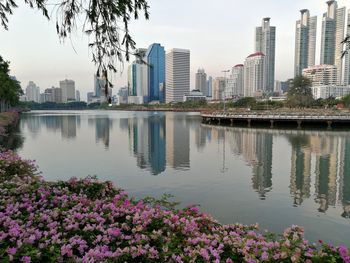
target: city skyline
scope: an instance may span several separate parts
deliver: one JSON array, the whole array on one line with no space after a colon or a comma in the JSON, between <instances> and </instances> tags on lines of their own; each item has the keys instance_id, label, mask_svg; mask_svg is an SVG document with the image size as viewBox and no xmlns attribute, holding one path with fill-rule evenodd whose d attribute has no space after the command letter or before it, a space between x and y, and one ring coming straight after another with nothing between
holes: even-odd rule
<instances>
[{"instance_id":1,"label":"city skyline","mask_svg":"<svg viewBox=\"0 0 350 263\"><path fill-rule=\"evenodd\" d=\"M321 19L326 5L325 1L294 1L287 7L273 1L261 3L259 1L247 3L239 3L239 7L243 12L236 12L234 17L219 8L223 4L229 8L237 8L237 4L226 1L202 7L206 14L215 14L207 22L200 18L188 16L194 11L195 3L185 3L189 7L185 10L174 7L172 3L163 4L157 0L150 1L151 11L150 21L141 20L132 23L131 29L137 43L137 47L147 46L154 42L162 43L167 51L172 47L191 49L191 90L195 84L195 71L202 66L210 76L222 76L221 69L228 69L235 65L243 62L246 55L250 54L254 47L253 35L255 27L263 17L272 17L273 25L277 27L276 54L276 79L285 79L294 76L294 54L295 22L301 9L306 8L314 15L318 15L318 43L320 43L321 29ZM76 88L82 91L82 98L86 98L86 93L93 88L90 80L87 75L92 77L96 67L90 62L91 57L87 48L87 39L81 36L73 37L71 43L60 44L55 34L54 23L48 22L34 11L20 6L10 18L10 28L8 32L1 30L0 35L4 40L1 55L7 60L11 61L12 74L17 76L24 86L31 79L43 89L51 87L53 83L65 78L76 80ZM127 64L124 64L124 75L116 77L112 80L116 88L114 95L118 88L125 85ZM38 31L28 29L37 27L47 32L44 39ZM222 13L220 22L213 21L218 10ZM320 55L320 44L317 43L316 60L317 65ZM18 41L18 35L22 38L31 38L30 43ZM252 12L248 19L242 20L244 11ZM165 18L163 10L175 9L172 13ZM184 18L180 21L174 17L183 11ZM339 0L337 5L344 6L348 2ZM38 47L42 47L39 52L29 52ZM36 65L32 66L33 57L35 57ZM189 36L198 34L198 39ZM199 40L206 45L197 44ZM259 7L251 10L252 5ZM201 35L206 28L206 35ZM215 46L219 47L219 52L214 48ZM23 20L31 22L23 24ZM244 28L240 25L244 21ZM241 41L237 41L238 34Z\"/></svg>"}]
</instances>

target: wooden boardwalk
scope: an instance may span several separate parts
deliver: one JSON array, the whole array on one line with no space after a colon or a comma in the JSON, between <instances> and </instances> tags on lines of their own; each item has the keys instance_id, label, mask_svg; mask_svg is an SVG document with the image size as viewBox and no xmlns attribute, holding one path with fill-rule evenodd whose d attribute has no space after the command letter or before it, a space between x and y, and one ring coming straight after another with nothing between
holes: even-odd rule
<instances>
[{"instance_id":1,"label":"wooden boardwalk","mask_svg":"<svg viewBox=\"0 0 350 263\"><path fill-rule=\"evenodd\" d=\"M204 123L212 124L231 123L231 125L235 122L247 122L248 126L250 126L252 122L269 122L272 129L275 123L280 122L295 122L298 126L298 128L301 128L302 123L326 123L330 129L333 123L345 123L350 124L350 113L332 113L334 114L327 113L307 112L303 113L297 112L296 113L290 112L215 112L211 113L205 113L201 114Z\"/></svg>"}]
</instances>

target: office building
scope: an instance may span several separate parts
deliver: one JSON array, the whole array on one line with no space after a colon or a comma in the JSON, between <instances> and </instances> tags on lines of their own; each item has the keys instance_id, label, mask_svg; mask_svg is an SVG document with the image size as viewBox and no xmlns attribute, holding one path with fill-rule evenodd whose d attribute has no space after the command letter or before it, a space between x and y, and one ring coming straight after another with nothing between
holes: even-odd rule
<instances>
[{"instance_id":1,"label":"office building","mask_svg":"<svg viewBox=\"0 0 350 263\"><path fill-rule=\"evenodd\" d=\"M40 89L33 81L29 81L28 85L27 85L25 94L26 94L27 101L31 101L39 103L40 101Z\"/></svg>"},{"instance_id":2,"label":"office building","mask_svg":"<svg viewBox=\"0 0 350 263\"><path fill-rule=\"evenodd\" d=\"M190 101L197 102L206 101L206 96L199 90L193 90L187 94L184 95L183 101L185 102Z\"/></svg>"},{"instance_id":3,"label":"office building","mask_svg":"<svg viewBox=\"0 0 350 263\"><path fill-rule=\"evenodd\" d=\"M76 101L79 102L80 102L81 98L80 97L80 91L78 90L76 90Z\"/></svg>"},{"instance_id":4,"label":"office building","mask_svg":"<svg viewBox=\"0 0 350 263\"><path fill-rule=\"evenodd\" d=\"M296 22L295 45L295 76L298 76L302 74L302 70L311 66L315 65L316 42L317 22L317 16L310 17L310 13L308 9L304 9L300 11L301 13L301 19Z\"/></svg>"},{"instance_id":5,"label":"office building","mask_svg":"<svg viewBox=\"0 0 350 263\"><path fill-rule=\"evenodd\" d=\"M208 96L209 95L207 81L207 75L204 70L205 69L198 69L197 73L196 74L195 85L195 89L198 90L203 93L204 96Z\"/></svg>"},{"instance_id":6,"label":"office building","mask_svg":"<svg viewBox=\"0 0 350 263\"><path fill-rule=\"evenodd\" d=\"M337 74L338 72L336 66L332 65L317 65L305 69L302 71L302 75L310 79L312 83L312 86L318 86L333 85L337 85L338 81L337 80Z\"/></svg>"},{"instance_id":7,"label":"office building","mask_svg":"<svg viewBox=\"0 0 350 263\"><path fill-rule=\"evenodd\" d=\"M65 80L59 82L60 88L62 91L62 102L65 103L72 101L75 101L75 83L73 80L69 80L65 79Z\"/></svg>"},{"instance_id":8,"label":"office building","mask_svg":"<svg viewBox=\"0 0 350 263\"><path fill-rule=\"evenodd\" d=\"M320 63L322 64L335 65L337 68L337 84L341 84L342 76L343 67L341 55L343 46L341 43L343 41L344 37L346 9L345 7L341 8L338 8L337 1L332 0L327 2L328 8L327 12L323 16L322 24L321 47L321 54Z\"/></svg>"},{"instance_id":9,"label":"office building","mask_svg":"<svg viewBox=\"0 0 350 263\"><path fill-rule=\"evenodd\" d=\"M223 77L216 77L212 82L212 96L213 100L223 100L225 96L224 91L225 93L225 88L227 84L227 82L226 84L227 79Z\"/></svg>"},{"instance_id":10,"label":"office building","mask_svg":"<svg viewBox=\"0 0 350 263\"><path fill-rule=\"evenodd\" d=\"M148 81L148 99L144 98L145 102L158 101L164 103L165 101L165 52L164 47L157 43L153 43L148 49L144 57L147 59ZM141 69L144 68L143 65L139 68ZM142 83L142 89L147 87L143 87L143 82ZM146 80L142 78L141 82Z\"/></svg>"},{"instance_id":11,"label":"office building","mask_svg":"<svg viewBox=\"0 0 350 263\"><path fill-rule=\"evenodd\" d=\"M211 76L209 76L207 81L207 85L208 95L207 97L212 97L212 82L213 80Z\"/></svg>"},{"instance_id":12,"label":"office building","mask_svg":"<svg viewBox=\"0 0 350 263\"><path fill-rule=\"evenodd\" d=\"M230 77L227 81L227 87L226 94L228 98L239 97L243 97L244 93L244 65L242 64L237 64L232 68Z\"/></svg>"},{"instance_id":13,"label":"office building","mask_svg":"<svg viewBox=\"0 0 350 263\"><path fill-rule=\"evenodd\" d=\"M183 102L183 96L190 91L190 50L184 49L171 49L166 55L166 103L177 102Z\"/></svg>"},{"instance_id":14,"label":"office building","mask_svg":"<svg viewBox=\"0 0 350 263\"><path fill-rule=\"evenodd\" d=\"M265 73L266 65L266 59L265 55L261 52L256 53L252 54L246 58L244 65L244 97L255 97L259 95L266 90L266 83L265 79L266 75Z\"/></svg>"},{"instance_id":15,"label":"office building","mask_svg":"<svg viewBox=\"0 0 350 263\"><path fill-rule=\"evenodd\" d=\"M256 28L255 37L255 52L262 52L265 56L266 63L265 70L265 75L264 79L266 84L265 85L264 92L268 93L272 93L274 88L275 74L275 55L276 33L276 27L270 26L270 18L264 18L262 21L262 26Z\"/></svg>"},{"instance_id":16,"label":"office building","mask_svg":"<svg viewBox=\"0 0 350 263\"><path fill-rule=\"evenodd\" d=\"M141 104L146 103L149 101L148 78L148 66L145 64L138 63L138 61L135 61L129 66L128 71L128 78L129 102L132 104Z\"/></svg>"}]
</instances>

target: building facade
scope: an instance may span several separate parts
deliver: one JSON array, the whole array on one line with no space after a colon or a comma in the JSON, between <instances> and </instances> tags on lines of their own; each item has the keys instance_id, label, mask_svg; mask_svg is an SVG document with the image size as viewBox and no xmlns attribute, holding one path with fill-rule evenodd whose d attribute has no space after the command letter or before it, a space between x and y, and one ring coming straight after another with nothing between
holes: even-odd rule
<instances>
[{"instance_id":1,"label":"building facade","mask_svg":"<svg viewBox=\"0 0 350 263\"><path fill-rule=\"evenodd\" d=\"M232 68L230 76L228 80L227 81L227 88L226 92L228 98L239 97L243 97L244 95L244 65L242 64L237 64Z\"/></svg>"},{"instance_id":2,"label":"building facade","mask_svg":"<svg viewBox=\"0 0 350 263\"><path fill-rule=\"evenodd\" d=\"M62 91L62 102L65 103L71 101L75 101L75 83L73 80L69 80L65 79L65 80L59 82L60 88Z\"/></svg>"},{"instance_id":3,"label":"building facade","mask_svg":"<svg viewBox=\"0 0 350 263\"><path fill-rule=\"evenodd\" d=\"M337 85L338 81L337 80L337 76L338 70L337 72L337 67L333 65L316 65L303 70L302 75L310 79L312 83L312 86L318 86L333 85Z\"/></svg>"},{"instance_id":4,"label":"building facade","mask_svg":"<svg viewBox=\"0 0 350 263\"><path fill-rule=\"evenodd\" d=\"M33 81L29 81L29 82L26 88L26 93L25 91L27 101L32 101L38 103L40 103L40 89Z\"/></svg>"},{"instance_id":5,"label":"building facade","mask_svg":"<svg viewBox=\"0 0 350 263\"><path fill-rule=\"evenodd\" d=\"M300 11L301 13L301 19L296 22L295 48L295 76L298 76L302 74L302 70L311 66L315 65L316 42L317 22L317 16L311 17L308 9L304 9Z\"/></svg>"},{"instance_id":6,"label":"building facade","mask_svg":"<svg viewBox=\"0 0 350 263\"><path fill-rule=\"evenodd\" d=\"M166 55L166 103L175 102L182 102L185 94L189 93L190 89L190 50L184 49L171 49Z\"/></svg>"},{"instance_id":7,"label":"building facade","mask_svg":"<svg viewBox=\"0 0 350 263\"><path fill-rule=\"evenodd\" d=\"M273 92L274 87L275 75L275 56L276 34L276 27L270 26L270 18L264 18L262 21L262 26L256 28L255 37L255 52L260 52L264 54L266 63L265 76L264 78L266 83L264 92L269 93Z\"/></svg>"},{"instance_id":8,"label":"building facade","mask_svg":"<svg viewBox=\"0 0 350 263\"><path fill-rule=\"evenodd\" d=\"M207 85L208 95L207 97L212 97L212 82L213 80L211 76L209 76L207 81Z\"/></svg>"},{"instance_id":9,"label":"building facade","mask_svg":"<svg viewBox=\"0 0 350 263\"><path fill-rule=\"evenodd\" d=\"M350 86L341 86L331 85L328 85L324 86L318 86L310 88L312 89L313 98L316 100L321 98L322 99L326 99L332 97L336 98L340 98L350 94Z\"/></svg>"},{"instance_id":10,"label":"building facade","mask_svg":"<svg viewBox=\"0 0 350 263\"><path fill-rule=\"evenodd\" d=\"M212 85L212 99L215 100L223 100L225 97L225 88L227 84L227 79L223 77L218 77L214 79L213 78Z\"/></svg>"},{"instance_id":11,"label":"building facade","mask_svg":"<svg viewBox=\"0 0 350 263\"><path fill-rule=\"evenodd\" d=\"M148 71L148 66L145 64L141 64L136 61L129 66L128 71L128 84L129 96L132 100L134 103L132 104L140 104L147 103L149 100Z\"/></svg>"},{"instance_id":12,"label":"building facade","mask_svg":"<svg viewBox=\"0 0 350 263\"><path fill-rule=\"evenodd\" d=\"M158 101L164 103L165 101L165 52L164 47L157 43L153 43L148 49L145 56L146 56L148 69L148 98L143 98L149 102L154 101Z\"/></svg>"},{"instance_id":13,"label":"building facade","mask_svg":"<svg viewBox=\"0 0 350 263\"><path fill-rule=\"evenodd\" d=\"M343 45L340 43L344 40L346 8L345 7L341 8L338 8L337 1L332 0L327 2L328 8L326 13L324 13L322 23L321 48L321 55L320 62L321 64L334 65L337 67L337 84L340 84L342 77L343 65L341 56Z\"/></svg>"},{"instance_id":14,"label":"building facade","mask_svg":"<svg viewBox=\"0 0 350 263\"><path fill-rule=\"evenodd\" d=\"M204 70L205 69L198 69L197 74L196 72L195 86L196 90L198 90L203 93L203 95L208 97L209 95L207 81L207 75Z\"/></svg>"},{"instance_id":15,"label":"building facade","mask_svg":"<svg viewBox=\"0 0 350 263\"><path fill-rule=\"evenodd\" d=\"M259 95L266 90L266 82L265 78L266 76L265 72L266 64L266 59L265 55L261 52L256 53L252 54L246 58L244 65L244 97L255 97Z\"/></svg>"}]
</instances>

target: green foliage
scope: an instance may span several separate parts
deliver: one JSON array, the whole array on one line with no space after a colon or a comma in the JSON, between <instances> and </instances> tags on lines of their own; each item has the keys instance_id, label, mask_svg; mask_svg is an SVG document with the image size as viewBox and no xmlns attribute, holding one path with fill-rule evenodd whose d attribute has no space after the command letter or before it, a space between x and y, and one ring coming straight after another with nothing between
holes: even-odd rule
<instances>
[{"instance_id":1,"label":"green foliage","mask_svg":"<svg viewBox=\"0 0 350 263\"><path fill-rule=\"evenodd\" d=\"M291 107L308 107L312 106L314 100L312 95L311 86L311 80L303 76L298 76L293 79L292 83L292 87L288 90L288 96L287 105Z\"/></svg>"},{"instance_id":2,"label":"green foliage","mask_svg":"<svg viewBox=\"0 0 350 263\"><path fill-rule=\"evenodd\" d=\"M4 61L2 57L0 55L0 100L2 103L6 103L10 105L11 106L17 105L19 101L19 96L23 94L23 92L18 81L12 79L9 75L10 70L9 67L9 63L8 61Z\"/></svg>"},{"instance_id":3,"label":"green foliage","mask_svg":"<svg viewBox=\"0 0 350 263\"><path fill-rule=\"evenodd\" d=\"M43 103L29 102L21 102L20 105L21 107L26 108L33 110L82 110L87 109L87 103L85 102L75 102L63 103L47 102Z\"/></svg>"},{"instance_id":4,"label":"green foliage","mask_svg":"<svg viewBox=\"0 0 350 263\"><path fill-rule=\"evenodd\" d=\"M246 97L242 98L236 101L233 105L235 107L250 107L254 106L257 102L255 98L251 97Z\"/></svg>"},{"instance_id":5,"label":"green foliage","mask_svg":"<svg viewBox=\"0 0 350 263\"><path fill-rule=\"evenodd\" d=\"M350 94L345 96L339 101L346 107L350 107Z\"/></svg>"}]
</instances>

